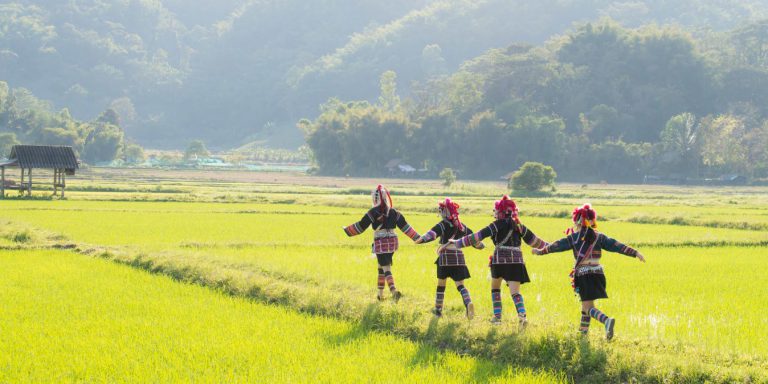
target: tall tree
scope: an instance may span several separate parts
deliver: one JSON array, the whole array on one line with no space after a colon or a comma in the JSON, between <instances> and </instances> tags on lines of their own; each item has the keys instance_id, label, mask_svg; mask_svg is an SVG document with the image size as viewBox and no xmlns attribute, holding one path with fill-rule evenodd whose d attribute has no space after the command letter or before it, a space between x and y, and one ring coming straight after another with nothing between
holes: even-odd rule
<instances>
[{"instance_id":1,"label":"tall tree","mask_svg":"<svg viewBox=\"0 0 768 384\"><path fill-rule=\"evenodd\" d=\"M388 70L381 75L380 80L380 88L379 105L386 111L394 112L400 109L400 98L397 93L397 87L396 80L397 76L395 72L391 70Z\"/></svg>"},{"instance_id":2,"label":"tall tree","mask_svg":"<svg viewBox=\"0 0 768 384\"><path fill-rule=\"evenodd\" d=\"M695 116L690 113L683 113L673 117L668 121L660 135L660 142L664 151L664 161L669 168L678 170L679 173L697 174L700 161L699 155L700 149L699 128Z\"/></svg>"}]
</instances>

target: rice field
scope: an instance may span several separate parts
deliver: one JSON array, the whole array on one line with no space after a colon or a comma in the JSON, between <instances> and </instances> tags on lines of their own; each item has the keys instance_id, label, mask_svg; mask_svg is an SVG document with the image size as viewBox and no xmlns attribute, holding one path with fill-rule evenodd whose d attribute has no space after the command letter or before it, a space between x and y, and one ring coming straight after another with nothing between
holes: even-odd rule
<instances>
[{"instance_id":1,"label":"rice field","mask_svg":"<svg viewBox=\"0 0 768 384\"><path fill-rule=\"evenodd\" d=\"M0 253L0 267L4 272L0 285L0 300L3 304L0 328L0 382L283 382L463 382L467 381L533 383L561 381L561 377L549 374L535 374L529 370L518 371L484 360L461 356L380 333L370 332L352 323L300 314L287 308L265 305L223 295L209 289L176 282L168 278L151 275L106 261L60 251L15 251Z\"/></svg>"},{"instance_id":2,"label":"rice field","mask_svg":"<svg viewBox=\"0 0 768 384\"><path fill-rule=\"evenodd\" d=\"M0 335L0 349L17 352L0 357L0 367L10 367L21 376L0 376L0 383L30 376L35 381L110 381L127 377L130 367L140 367L148 373L137 381L185 381L193 376L203 381L306 381L307 372L323 381L413 382L515 380L625 382L763 382L768 380L768 335L768 282L762 278L768 241L768 188L729 188L719 189L631 186L561 186L550 196L517 197L523 222L546 241L562 238L572 206L589 200L599 212L601 232L641 249L649 263L609 253L604 256L610 299L598 302L599 308L617 319L617 338L606 344L596 324L586 341L575 336L580 306L568 283L573 257L568 253L534 256L524 247L531 283L522 287L531 326L522 334L517 328L511 299L504 293L505 324L490 326L491 306L487 251L466 251L472 278L466 282L477 308L477 319L466 321L459 294L450 285L446 293L446 316L437 323L429 314L435 291L435 244L413 245L403 235L392 272L405 298L398 303L375 301L376 259L370 256L370 233L349 239L340 228L359 220L369 205L369 186L347 179L314 179L309 187L301 177L254 184L236 180L214 180L204 184L168 177L159 192L150 179L129 184L124 175L97 175L62 200L0 200L0 257L3 270L20 271L0 281L4 307L0 317L18 319L6 327L31 327L27 336ZM477 231L490 222L492 203L505 189L494 183L467 183L447 190L436 183L390 182L395 204L421 234L437 223L436 200L449 195L462 205L462 221ZM117 334L120 358L91 363L85 358L66 363L76 350L99 351ZM387 370L397 371L391 380L372 374L377 369L354 360L368 354L387 356ZM259 341L297 340L297 352L269 352ZM322 327L332 334L355 333L352 343L323 345ZM31 359L17 357L34 343L42 360L51 363L38 365ZM274 319L269 328L246 338L258 318ZM195 338L202 324L213 324L226 317L225 323L206 331L207 343ZM111 320L113 308L118 308L134 321ZM395 346L386 352L374 346L380 338ZM62 322L60 309L80 320ZM191 301L174 308L177 293ZM301 323L292 335L285 323ZM105 301L101 290L114 293ZM341 350L348 360L333 356Z\"/></svg>"}]
</instances>

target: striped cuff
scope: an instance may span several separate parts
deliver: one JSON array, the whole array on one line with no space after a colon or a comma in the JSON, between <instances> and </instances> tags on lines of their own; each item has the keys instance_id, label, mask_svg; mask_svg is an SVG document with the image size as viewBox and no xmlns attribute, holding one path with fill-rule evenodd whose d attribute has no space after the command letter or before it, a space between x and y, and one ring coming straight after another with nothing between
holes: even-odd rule
<instances>
[{"instance_id":1,"label":"striped cuff","mask_svg":"<svg viewBox=\"0 0 768 384\"><path fill-rule=\"evenodd\" d=\"M350 237L358 235L363 232L362 231L359 225L359 223L356 223L344 228L345 233Z\"/></svg>"},{"instance_id":2,"label":"striped cuff","mask_svg":"<svg viewBox=\"0 0 768 384\"><path fill-rule=\"evenodd\" d=\"M402 229L403 233L414 241L419 240L420 236L410 225L406 224Z\"/></svg>"},{"instance_id":3,"label":"striped cuff","mask_svg":"<svg viewBox=\"0 0 768 384\"><path fill-rule=\"evenodd\" d=\"M426 243L432 241L436 238L436 234L434 231L430 230L430 231L425 234L426 235L421 236L421 241L422 243Z\"/></svg>"},{"instance_id":4,"label":"striped cuff","mask_svg":"<svg viewBox=\"0 0 768 384\"><path fill-rule=\"evenodd\" d=\"M636 257L637 255L637 250L634 249L634 248L624 245L626 246L623 246L620 252L621 253L628 256L632 257Z\"/></svg>"},{"instance_id":5,"label":"striped cuff","mask_svg":"<svg viewBox=\"0 0 768 384\"><path fill-rule=\"evenodd\" d=\"M542 248L547 246L548 244L544 241L541 239L537 237L535 237L531 242L529 245L533 248Z\"/></svg>"},{"instance_id":6,"label":"striped cuff","mask_svg":"<svg viewBox=\"0 0 768 384\"><path fill-rule=\"evenodd\" d=\"M471 245L473 246L479 243L480 242L479 233L475 233L465 236L455 242L457 248L463 248Z\"/></svg>"}]
</instances>

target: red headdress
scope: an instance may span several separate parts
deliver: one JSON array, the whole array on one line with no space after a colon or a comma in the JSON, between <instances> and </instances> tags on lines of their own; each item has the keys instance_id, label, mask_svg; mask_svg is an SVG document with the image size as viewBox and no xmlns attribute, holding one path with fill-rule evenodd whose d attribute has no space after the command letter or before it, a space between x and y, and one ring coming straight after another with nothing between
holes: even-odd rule
<instances>
[{"instance_id":1,"label":"red headdress","mask_svg":"<svg viewBox=\"0 0 768 384\"><path fill-rule=\"evenodd\" d=\"M584 227L595 229L597 228L597 216L596 211L592 208L590 204L585 204L582 206L574 209L572 215L572 219L575 224Z\"/></svg>"},{"instance_id":2,"label":"red headdress","mask_svg":"<svg viewBox=\"0 0 768 384\"><path fill-rule=\"evenodd\" d=\"M459 205L451 200L450 198L446 198L444 202L439 202L439 210L440 214L443 218L452 222L459 230L463 230L463 226L459 219Z\"/></svg>"},{"instance_id":3,"label":"red headdress","mask_svg":"<svg viewBox=\"0 0 768 384\"><path fill-rule=\"evenodd\" d=\"M379 184L372 192L373 207L378 207L380 213L384 215L388 215L389 211L392 207L392 200L389 192L386 188Z\"/></svg>"},{"instance_id":4,"label":"red headdress","mask_svg":"<svg viewBox=\"0 0 768 384\"><path fill-rule=\"evenodd\" d=\"M504 195L501 200L496 201L494 210L498 219L503 219L510 218L518 224L520 223L518 215L519 215L519 212L515 202L506 195Z\"/></svg>"}]
</instances>

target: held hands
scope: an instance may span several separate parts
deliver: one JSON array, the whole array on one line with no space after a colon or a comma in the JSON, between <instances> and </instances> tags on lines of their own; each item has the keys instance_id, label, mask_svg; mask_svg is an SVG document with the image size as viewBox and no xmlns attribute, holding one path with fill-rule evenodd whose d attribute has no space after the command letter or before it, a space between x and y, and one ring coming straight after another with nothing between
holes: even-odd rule
<instances>
[{"instance_id":1,"label":"held hands","mask_svg":"<svg viewBox=\"0 0 768 384\"><path fill-rule=\"evenodd\" d=\"M640 261L644 263L646 262L646 261L643 255L638 251L636 255L636 258Z\"/></svg>"},{"instance_id":2,"label":"held hands","mask_svg":"<svg viewBox=\"0 0 768 384\"><path fill-rule=\"evenodd\" d=\"M544 250L542 247L541 249L537 248L532 248L532 254L537 255L542 255L544 254Z\"/></svg>"},{"instance_id":3,"label":"held hands","mask_svg":"<svg viewBox=\"0 0 768 384\"><path fill-rule=\"evenodd\" d=\"M421 244L423 243L423 239L424 238L420 237L413 242L416 244Z\"/></svg>"}]
</instances>

